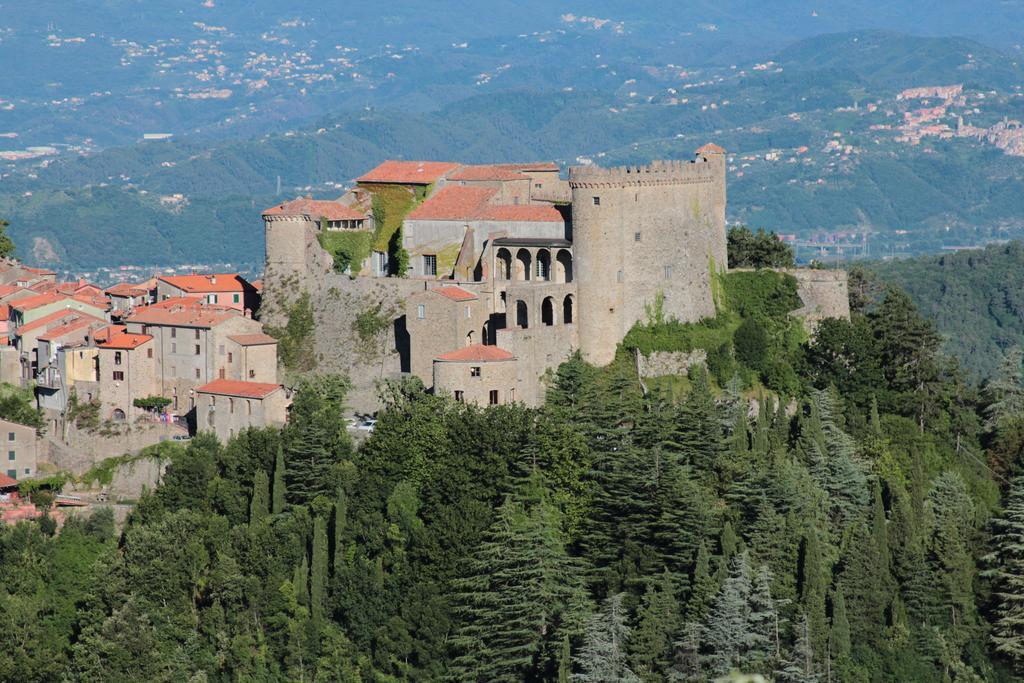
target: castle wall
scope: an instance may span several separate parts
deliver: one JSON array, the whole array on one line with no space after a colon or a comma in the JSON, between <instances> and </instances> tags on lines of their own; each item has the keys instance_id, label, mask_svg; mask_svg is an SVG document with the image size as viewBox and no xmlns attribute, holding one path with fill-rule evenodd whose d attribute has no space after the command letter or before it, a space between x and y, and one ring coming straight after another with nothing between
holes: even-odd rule
<instances>
[{"instance_id":1,"label":"castle wall","mask_svg":"<svg viewBox=\"0 0 1024 683\"><path fill-rule=\"evenodd\" d=\"M431 291L421 291L406 297L405 306L406 329L410 339L410 372L420 378L426 387L434 386L434 359L443 354L474 343L483 343L482 332L484 324L489 317L484 300L455 301ZM423 318L419 318L419 306L423 306ZM472 333L472 340L467 338Z\"/></svg>"},{"instance_id":2,"label":"castle wall","mask_svg":"<svg viewBox=\"0 0 1024 683\"><path fill-rule=\"evenodd\" d=\"M809 269L787 269L782 271L796 278L798 285L798 293L804 306L791 314L803 317L808 330L811 334L817 325L824 318L850 318L848 287L848 275L846 271Z\"/></svg>"},{"instance_id":3,"label":"castle wall","mask_svg":"<svg viewBox=\"0 0 1024 683\"><path fill-rule=\"evenodd\" d=\"M649 166L608 169L581 167L571 169L569 182L572 189L573 234L579 302L579 347L588 361L604 366L612 360L618 343L635 323L647 319L646 308L662 294L665 315L687 322L715 315L711 286L711 269L724 269L726 264L725 215L725 156L712 153L693 162L657 162Z\"/></svg>"}]
</instances>

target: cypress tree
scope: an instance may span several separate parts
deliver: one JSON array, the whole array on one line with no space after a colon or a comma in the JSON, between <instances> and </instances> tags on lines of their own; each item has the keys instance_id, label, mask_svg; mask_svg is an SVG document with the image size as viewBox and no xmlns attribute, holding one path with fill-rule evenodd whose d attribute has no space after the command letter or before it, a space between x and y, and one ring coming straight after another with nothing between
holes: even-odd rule
<instances>
[{"instance_id":1,"label":"cypress tree","mask_svg":"<svg viewBox=\"0 0 1024 683\"><path fill-rule=\"evenodd\" d=\"M859 643L878 644L883 634L879 626L886 623L885 615L894 589L894 583L891 573L886 524L880 489L876 484L874 492L874 502L868 521L856 525L845 554L842 583L849 610L852 640Z\"/></svg>"},{"instance_id":2,"label":"cypress tree","mask_svg":"<svg viewBox=\"0 0 1024 683\"><path fill-rule=\"evenodd\" d=\"M346 546L344 536L348 522L348 505L346 493L339 487L336 494L333 512L333 570L337 575L346 565Z\"/></svg>"},{"instance_id":3,"label":"cypress tree","mask_svg":"<svg viewBox=\"0 0 1024 683\"><path fill-rule=\"evenodd\" d=\"M306 555L303 553L302 561L296 566L293 573L292 584L294 588L296 599L299 605L308 608L310 604L309 581L309 569Z\"/></svg>"},{"instance_id":4,"label":"cypress tree","mask_svg":"<svg viewBox=\"0 0 1024 683\"><path fill-rule=\"evenodd\" d=\"M286 497L286 486L284 476L285 467L284 462L283 445L279 444L275 461L273 480L272 499L272 505L271 510L274 515L278 514L282 512L284 508Z\"/></svg>"},{"instance_id":5,"label":"cypress tree","mask_svg":"<svg viewBox=\"0 0 1024 683\"><path fill-rule=\"evenodd\" d=\"M995 549L991 556L992 568L990 572L995 584L994 603L995 616L991 638L997 652L1009 659L1018 673L1024 673L1024 477L1018 476L1012 480L1001 516L993 521Z\"/></svg>"},{"instance_id":6,"label":"cypress tree","mask_svg":"<svg viewBox=\"0 0 1024 683\"><path fill-rule=\"evenodd\" d=\"M730 565L729 573L708 614L701 639L706 651L702 658L702 666L717 676L724 676L744 662L752 644L756 639L750 624L750 598L752 587L747 554L739 553Z\"/></svg>"},{"instance_id":7,"label":"cypress tree","mask_svg":"<svg viewBox=\"0 0 1024 683\"><path fill-rule=\"evenodd\" d=\"M824 661L828 639L828 625L826 613L826 599L830 578L830 572L824 565L817 531L811 528L805 536L802 566L800 601L807 627L807 637L816 661Z\"/></svg>"},{"instance_id":8,"label":"cypress tree","mask_svg":"<svg viewBox=\"0 0 1024 683\"><path fill-rule=\"evenodd\" d=\"M269 514L269 481L265 470L258 470L255 474L253 480L253 490L250 502L249 521L254 524L263 519Z\"/></svg>"},{"instance_id":9,"label":"cypress tree","mask_svg":"<svg viewBox=\"0 0 1024 683\"><path fill-rule=\"evenodd\" d=\"M833 657L838 660L849 656L851 649L851 639L850 626L847 615L846 603L842 586L840 584L833 595L831 629L831 641L830 650Z\"/></svg>"},{"instance_id":10,"label":"cypress tree","mask_svg":"<svg viewBox=\"0 0 1024 683\"><path fill-rule=\"evenodd\" d=\"M314 521L312 560L310 575L310 610L312 618L319 622L323 618L327 595L328 555L327 543L326 521L323 516L317 516Z\"/></svg>"}]
</instances>

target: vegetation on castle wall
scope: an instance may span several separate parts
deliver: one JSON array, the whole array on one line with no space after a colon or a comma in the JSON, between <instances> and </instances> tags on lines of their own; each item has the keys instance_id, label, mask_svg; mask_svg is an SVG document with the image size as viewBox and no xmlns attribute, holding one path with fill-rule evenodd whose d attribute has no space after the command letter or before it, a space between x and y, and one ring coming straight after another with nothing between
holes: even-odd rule
<instances>
[{"instance_id":1,"label":"vegetation on castle wall","mask_svg":"<svg viewBox=\"0 0 1024 683\"><path fill-rule=\"evenodd\" d=\"M440 277L448 277L452 275L461 249L461 242L446 245L437 252L437 275Z\"/></svg>"},{"instance_id":2,"label":"vegetation on castle wall","mask_svg":"<svg viewBox=\"0 0 1024 683\"><path fill-rule=\"evenodd\" d=\"M322 248L332 256L334 264L334 270L338 272L349 270L352 277L359 275L365 260L370 254L374 236L374 232L361 230L332 231L322 230L318 234L318 240Z\"/></svg>"},{"instance_id":3,"label":"vegetation on castle wall","mask_svg":"<svg viewBox=\"0 0 1024 683\"><path fill-rule=\"evenodd\" d=\"M756 233L746 226L736 226L729 229L727 238L728 268L790 268L796 264L792 248L779 240L776 233L758 229Z\"/></svg>"},{"instance_id":4,"label":"vegetation on castle wall","mask_svg":"<svg viewBox=\"0 0 1024 683\"><path fill-rule=\"evenodd\" d=\"M278 358L286 369L295 372L308 372L314 369L316 362L313 337L315 325L310 296L305 290L293 304L287 308L287 323L282 327L265 326L265 331L278 340Z\"/></svg>"},{"instance_id":5,"label":"vegetation on castle wall","mask_svg":"<svg viewBox=\"0 0 1024 683\"><path fill-rule=\"evenodd\" d=\"M392 274L405 276L408 266L408 256L402 244L401 228L405 216L427 197L433 189L433 185L421 186L412 186L364 183L359 185L373 194L371 209L375 225L372 247L376 251L386 251L389 255Z\"/></svg>"},{"instance_id":6,"label":"vegetation on castle wall","mask_svg":"<svg viewBox=\"0 0 1024 683\"><path fill-rule=\"evenodd\" d=\"M100 428L100 403L97 398L89 401L82 401L73 386L69 393L68 403L66 411L66 420L71 423L77 428L90 433L94 432Z\"/></svg>"},{"instance_id":7,"label":"vegetation on castle wall","mask_svg":"<svg viewBox=\"0 0 1024 683\"><path fill-rule=\"evenodd\" d=\"M36 407L33 393L31 389L24 389L4 382L0 387L0 418L35 428L38 434L42 435L45 431L45 421L41 411Z\"/></svg>"},{"instance_id":8,"label":"vegetation on castle wall","mask_svg":"<svg viewBox=\"0 0 1024 683\"><path fill-rule=\"evenodd\" d=\"M715 277L720 292L717 316L692 323L686 323L664 317L660 296L647 310L648 321L634 326L623 340L622 347L629 350L637 350L646 355L656 351L673 352L689 352L699 348L707 351L707 367L720 386L737 374L747 387L761 380L769 388L792 396L801 388L790 363L806 338L801 321L788 313L801 305L795 277L768 270L751 272L735 272Z\"/></svg>"}]
</instances>

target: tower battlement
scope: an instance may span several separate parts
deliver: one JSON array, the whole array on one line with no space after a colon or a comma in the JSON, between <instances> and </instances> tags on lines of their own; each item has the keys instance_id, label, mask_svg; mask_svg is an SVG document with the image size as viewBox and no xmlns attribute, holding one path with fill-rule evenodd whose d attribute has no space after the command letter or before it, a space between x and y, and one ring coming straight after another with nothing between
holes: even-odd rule
<instances>
[{"instance_id":1,"label":"tower battlement","mask_svg":"<svg viewBox=\"0 0 1024 683\"><path fill-rule=\"evenodd\" d=\"M721 174L718 168L720 164L708 159L700 157L692 161L676 160L656 160L646 165L624 166L605 168L594 165L571 167L569 171L569 183L571 188L604 187L618 187L648 185L666 185L714 182Z\"/></svg>"}]
</instances>

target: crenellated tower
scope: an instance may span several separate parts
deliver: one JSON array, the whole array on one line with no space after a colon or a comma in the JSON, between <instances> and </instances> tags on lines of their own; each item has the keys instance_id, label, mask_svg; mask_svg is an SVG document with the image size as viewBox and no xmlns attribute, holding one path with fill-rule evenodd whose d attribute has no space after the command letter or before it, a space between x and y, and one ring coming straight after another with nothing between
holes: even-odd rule
<instances>
[{"instance_id":1,"label":"crenellated tower","mask_svg":"<svg viewBox=\"0 0 1024 683\"><path fill-rule=\"evenodd\" d=\"M589 166L570 168L569 181L572 197L572 229L577 275L580 349L587 361L604 366L613 359L617 344L635 323L647 320L647 310L661 297L665 317L687 322L715 315L715 305L712 292L712 272L727 269L725 218L725 153L719 146L710 144L699 149L693 161L656 161L649 165L608 168Z\"/></svg>"}]
</instances>

